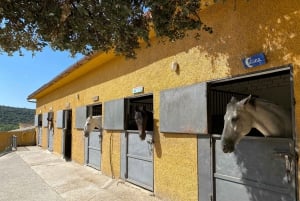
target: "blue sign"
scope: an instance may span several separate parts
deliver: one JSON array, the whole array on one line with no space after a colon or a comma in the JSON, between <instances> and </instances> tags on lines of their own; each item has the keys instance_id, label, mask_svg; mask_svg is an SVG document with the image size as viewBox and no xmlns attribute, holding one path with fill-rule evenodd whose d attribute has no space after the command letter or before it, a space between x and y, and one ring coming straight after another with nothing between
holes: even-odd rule
<instances>
[{"instance_id":1,"label":"blue sign","mask_svg":"<svg viewBox=\"0 0 300 201\"><path fill-rule=\"evenodd\" d=\"M258 53L260 54L256 54L246 58L242 59L243 64L245 68L250 68L258 66L265 64L266 64L266 61L264 53Z\"/></svg>"}]
</instances>

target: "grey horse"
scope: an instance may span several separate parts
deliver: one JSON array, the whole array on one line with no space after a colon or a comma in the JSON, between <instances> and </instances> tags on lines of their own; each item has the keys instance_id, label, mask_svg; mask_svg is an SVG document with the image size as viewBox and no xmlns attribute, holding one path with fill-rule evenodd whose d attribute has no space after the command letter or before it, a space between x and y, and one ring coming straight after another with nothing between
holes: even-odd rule
<instances>
[{"instance_id":1,"label":"grey horse","mask_svg":"<svg viewBox=\"0 0 300 201\"><path fill-rule=\"evenodd\" d=\"M233 96L228 104L227 103L226 113L224 117L224 126L221 139L221 145L224 153L230 153L234 151L236 145L243 137L249 133L252 128L255 128L259 131L265 136L286 137L291 137L292 135L291 115L286 111L282 108L275 104L264 100L255 98L250 95L248 97L243 99L239 101Z\"/></svg>"},{"instance_id":2,"label":"grey horse","mask_svg":"<svg viewBox=\"0 0 300 201\"><path fill-rule=\"evenodd\" d=\"M87 119L85 123L83 133L84 131L84 136L87 137L89 136L89 134L92 130L96 128L100 129L101 127L101 116L92 116L90 115Z\"/></svg>"}]
</instances>

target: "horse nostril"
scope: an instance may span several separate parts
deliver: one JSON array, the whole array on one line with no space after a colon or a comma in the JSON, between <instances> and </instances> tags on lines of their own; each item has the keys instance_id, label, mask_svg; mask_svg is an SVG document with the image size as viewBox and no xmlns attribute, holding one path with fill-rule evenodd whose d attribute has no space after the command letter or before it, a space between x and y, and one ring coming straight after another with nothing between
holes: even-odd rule
<instances>
[{"instance_id":1,"label":"horse nostril","mask_svg":"<svg viewBox=\"0 0 300 201\"><path fill-rule=\"evenodd\" d=\"M90 132L85 131L84 134L85 137L88 137L89 133Z\"/></svg>"},{"instance_id":2,"label":"horse nostril","mask_svg":"<svg viewBox=\"0 0 300 201\"><path fill-rule=\"evenodd\" d=\"M234 150L234 145L232 144L224 144L223 147L223 152L226 153L232 153Z\"/></svg>"}]
</instances>

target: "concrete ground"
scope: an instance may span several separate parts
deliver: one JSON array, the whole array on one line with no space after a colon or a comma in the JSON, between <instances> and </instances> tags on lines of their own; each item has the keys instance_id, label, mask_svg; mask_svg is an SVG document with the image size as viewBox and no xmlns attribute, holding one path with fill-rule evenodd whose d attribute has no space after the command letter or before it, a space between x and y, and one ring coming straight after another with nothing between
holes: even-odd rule
<instances>
[{"instance_id":1,"label":"concrete ground","mask_svg":"<svg viewBox=\"0 0 300 201\"><path fill-rule=\"evenodd\" d=\"M67 162L59 157L49 152L38 147L18 147L18 151L9 153L0 157L0 201L79 201L83 200L88 201L157 201L161 200L157 198L150 192L119 180L112 179L89 167L83 166L73 162Z\"/></svg>"}]
</instances>

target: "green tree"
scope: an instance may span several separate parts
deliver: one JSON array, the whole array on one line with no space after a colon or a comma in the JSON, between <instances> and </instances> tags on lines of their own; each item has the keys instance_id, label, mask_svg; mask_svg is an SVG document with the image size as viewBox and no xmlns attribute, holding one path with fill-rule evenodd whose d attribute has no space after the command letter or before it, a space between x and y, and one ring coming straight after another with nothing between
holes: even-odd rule
<instances>
[{"instance_id":1,"label":"green tree","mask_svg":"<svg viewBox=\"0 0 300 201\"><path fill-rule=\"evenodd\" d=\"M5 52L11 55L15 52L22 54L22 48L33 52L42 50L45 46L49 45L55 50L67 50L73 55L80 53L88 55L96 51L108 51L113 49L116 55L123 55L127 57L135 57L135 51L139 47L139 40L144 40L149 46L149 31L153 29L157 37L166 38L172 41L184 38L188 30L201 29L211 32L210 28L203 24L198 14L200 7L200 0L173 0L169 1L157 0L43 0L39 1L31 0L0 0L0 51Z\"/></svg>"},{"instance_id":2,"label":"green tree","mask_svg":"<svg viewBox=\"0 0 300 201\"><path fill-rule=\"evenodd\" d=\"M13 124L0 124L0 131L8 131L16 129L20 128L18 127L20 126Z\"/></svg>"},{"instance_id":3,"label":"green tree","mask_svg":"<svg viewBox=\"0 0 300 201\"><path fill-rule=\"evenodd\" d=\"M13 107L5 106L0 105L0 131L6 131L19 128L19 123L33 123L34 121L35 110L34 109L18 108Z\"/></svg>"}]
</instances>

